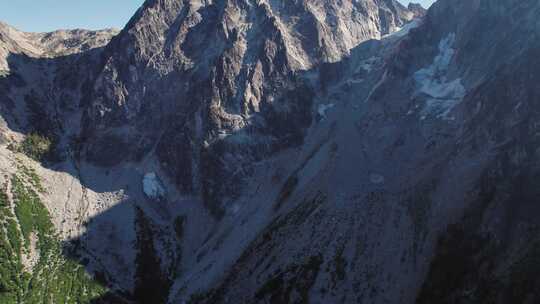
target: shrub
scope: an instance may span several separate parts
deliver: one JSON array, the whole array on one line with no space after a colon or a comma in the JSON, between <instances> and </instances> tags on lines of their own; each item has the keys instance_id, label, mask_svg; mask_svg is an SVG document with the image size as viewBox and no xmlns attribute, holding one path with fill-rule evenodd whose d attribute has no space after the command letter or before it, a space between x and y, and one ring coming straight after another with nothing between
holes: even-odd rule
<instances>
[{"instance_id":1,"label":"shrub","mask_svg":"<svg viewBox=\"0 0 540 304\"><path fill-rule=\"evenodd\" d=\"M35 133L32 133L27 136L20 145L19 151L34 159L35 160L40 161L44 160L51 150L52 144L51 140L48 138Z\"/></svg>"},{"instance_id":2,"label":"shrub","mask_svg":"<svg viewBox=\"0 0 540 304\"><path fill-rule=\"evenodd\" d=\"M11 188L5 187L12 192L13 202L9 201L7 193L0 187L0 303L2 304L73 303L83 304L92 303L106 293L106 289L88 275L84 267L80 265L76 261L65 258L62 248L62 243L55 230L48 211L39 197L29 186L30 181L22 174L12 175ZM39 258L29 273L22 263L22 254L29 251L28 237L32 231L36 233L37 239L36 248ZM14 208L12 212L12 203Z\"/></svg>"}]
</instances>

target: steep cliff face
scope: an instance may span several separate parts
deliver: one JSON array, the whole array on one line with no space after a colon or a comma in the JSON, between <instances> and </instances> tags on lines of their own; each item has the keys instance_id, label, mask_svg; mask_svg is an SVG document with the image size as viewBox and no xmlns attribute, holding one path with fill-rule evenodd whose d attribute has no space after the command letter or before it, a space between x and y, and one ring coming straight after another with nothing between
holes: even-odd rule
<instances>
[{"instance_id":1,"label":"steep cliff face","mask_svg":"<svg viewBox=\"0 0 540 304\"><path fill-rule=\"evenodd\" d=\"M8 114L4 114L2 118L10 120L13 129L24 129L28 131L37 126L28 123L25 108L34 108L44 113L42 119L47 120L47 116L55 114L61 115L69 111L64 107L69 107L78 111L79 87L85 78L84 71L97 58L100 51L119 31L112 29L98 31L76 30L61 30L49 33L28 33L20 31L4 23L0 23L0 68L2 97L6 100L3 103L2 112L16 110ZM58 103L62 104L64 108L54 110ZM64 96L68 94L78 96Z\"/></svg>"},{"instance_id":2,"label":"steep cliff face","mask_svg":"<svg viewBox=\"0 0 540 304\"><path fill-rule=\"evenodd\" d=\"M316 302L422 303L533 302L538 300L535 260L538 256L538 221L532 214L538 213L539 191L531 185L539 172L536 117L538 93L533 84L538 78L536 58L538 43L529 39L538 36L540 28L533 17L540 13L538 2L531 1L439 1L416 27L387 37L381 41L360 44L346 60L324 69L332 80L326 90L319 90L315 99L324 118L312 127L294 164L280 184L282 188L268 200L275 217L247 248L215 288L192 299L205 303L263 303ZM190 283L185 280L178 294L190 289Z\"/></svg>"},{"instance_id":3,"label":"steep cliff face","mask_svg":"<svg viewBox=\"0 0 540 304\"><path fill-rule=\"evenodd\" d=\"M59 31L51 33L24 33L0 22L0 173L0 248L0 302L5 304L53 302L63 303L78 302L89 303L105 294L106 290L70 252L71 248L64 243L70 236L79 235L83 202L79 201L83 189L77 187L77 176L45 169L42 165L67 159L73 161L68 148L70 135L78 132L77 128L69 129L79 112L79 87L85 74L84 70L95 58L100 49L118 32L113 30L95 31ZM24 157L23 151L35 159ZM39 165L35 160L45 161Z\"/></svg>"},{"instance_id":4,"label":"steep cliff face","mask_svg":"<svg viewBox=\"0 0 540 304\"><path fill-rule=\"evenodd\" d=\"M104 57L104 65L88 95L89 109L85 116L85 136L97 138L85 146L88 160L103 165L112 165L123 161L140 160L155 152L158 161L183 192L202 195L207 206L218 216L223 213L224 203L236 196L252 164L282 149L300 145L305 131L312 122L313 91L308 82L300 76L314 70L318 64L339 60L360 42L385 35L412 19L412 14L394 1L147 1L126 28L108 47Z\"/></svg>"}]
</instances>

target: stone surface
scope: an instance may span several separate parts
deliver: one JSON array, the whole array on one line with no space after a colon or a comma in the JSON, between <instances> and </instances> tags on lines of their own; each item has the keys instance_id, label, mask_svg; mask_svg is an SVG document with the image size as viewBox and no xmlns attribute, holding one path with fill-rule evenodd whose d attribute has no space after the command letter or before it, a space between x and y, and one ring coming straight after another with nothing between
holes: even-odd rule
<instances>
[{"instance_id":1,"label":"stone surface","mask_svg":"<svg viewBox=\"0 0 540 304\"><path fill-rule=\"evenodd\" d=\"M326 1L234 0L208 1L148 0L124 29L107 44L113 32L21 33L2 24L0 58L6 59L0 79L1 125L0 169L11 174L17 157L36 170L48 190L42 195L63 238L76 242L89 272L102 274L115 296L144 301L147 291L172 303L390 303L522 303L538 301L537 259L539 196L535 183L540 174L538 128L539 37L540 4L532 0L439 0L426 13L417 6L404 7L391 0ZM21 142L32 131L55 139L55 156L39 164L4 147ZM73 45L62 42L73 35L78 37Z\"/></svg>"}]
</instances>

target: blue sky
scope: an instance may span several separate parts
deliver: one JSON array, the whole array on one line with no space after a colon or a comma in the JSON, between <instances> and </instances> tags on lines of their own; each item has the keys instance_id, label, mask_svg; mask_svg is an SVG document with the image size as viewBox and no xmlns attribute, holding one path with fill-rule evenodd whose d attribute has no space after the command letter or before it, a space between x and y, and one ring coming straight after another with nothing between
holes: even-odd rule
<instances>
[{"instance_id":1,"label":"blue sky","mask_svg":"<svg viewBox=\"0 0 540 304\"><path fill-rule=\"evenodd\" d=\"M13 26L24 31L39 32L51 31L57 29L85 28L86 29L100 29L108 27L122 28L127 22L144 0L0 0L0 21L4 21ZM413 0L413 2L420 2L426 7L435 0ZM408 0L398 0L408 5Z\"/></svg>"},{"instance_id":2,"label":"blue sky","mask_svg":"<svg viewBox=\"0 0 540 304\"><path fill-rule=\"evenodd\" d=\"M411 1L405 0L397 0L407 5L410 2L420 3L426 8L427 8L436 1L434 0L415 0Z\"/></svg>"},{"instance_id":3,"label":"blue sky","mask_svg":"<svg viewBox=\"0 0 540 304\"><path fill-rule=\"evenodd\" d=\"M119 28L123 27L144 1L142 0L0 0L0 20L25 31L40 32L51 31L57 29L83 28L90 29L100 29L108 27L115 27Z\"/></svg>"}]
</instances>

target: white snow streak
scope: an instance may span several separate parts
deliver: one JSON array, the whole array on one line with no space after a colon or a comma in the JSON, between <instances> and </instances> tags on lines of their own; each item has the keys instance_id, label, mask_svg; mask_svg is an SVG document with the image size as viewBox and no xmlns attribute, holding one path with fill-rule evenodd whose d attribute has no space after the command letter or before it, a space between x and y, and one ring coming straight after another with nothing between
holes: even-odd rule
<instances>
[{"instance_id":1,"label":"white snow streak","mask_svg":"<svg viewBox=\"0 0 540 304\"><path fill-rule=\"evenodd\" d=\"M144 175L143 182L143 190L146 195L150 198L153 199L157 199L161 198L165 196L165 190L156 174L157 173L152 172Z\"/></svg>"},{"instance_id":2,"label":"white snow streak","mask_svg":"<svg viewBox=\"0 0 540 304\"><path fill-rule=\"evenodd\" d=\"M320 104L318 108L318 114L323 118L327 117L326 116L326 112L335 106L334 104Z\"/></svg>"},{"instance_id":3,"label":"white snow streak","mask_svg":"<svg viewBox=\"0 0 540 304\"><path fill-rule=\"evenodd\" d=\"M435 58L433 62L430 66L420 70L414 74L414 78L417 84L419 92L429 96L425 106L422 111L422 119L425 119L427 115L434 114L439 118L448 119L448 114L455 105L459 104L465 95L465 90L460 78L452 80L448 80L447 75L451 61L455 54L455 50L452 47L455 41L455 34L450 34L439 43L439 53Z\"/></svg>"},{"instance_id":4,"label":"white snow streak","mask_svg":"<svg viewBox=\"0 0 540 304\"><path fill-rule=\"evenodd\" d=\"M414 20L408 23L401 28L397 27L395 31L382 37L383 39L392 37L399 38L407 35L412 29L416 28L421 25L421 20L417 19Z\"/></svg>"}]
</instances>

